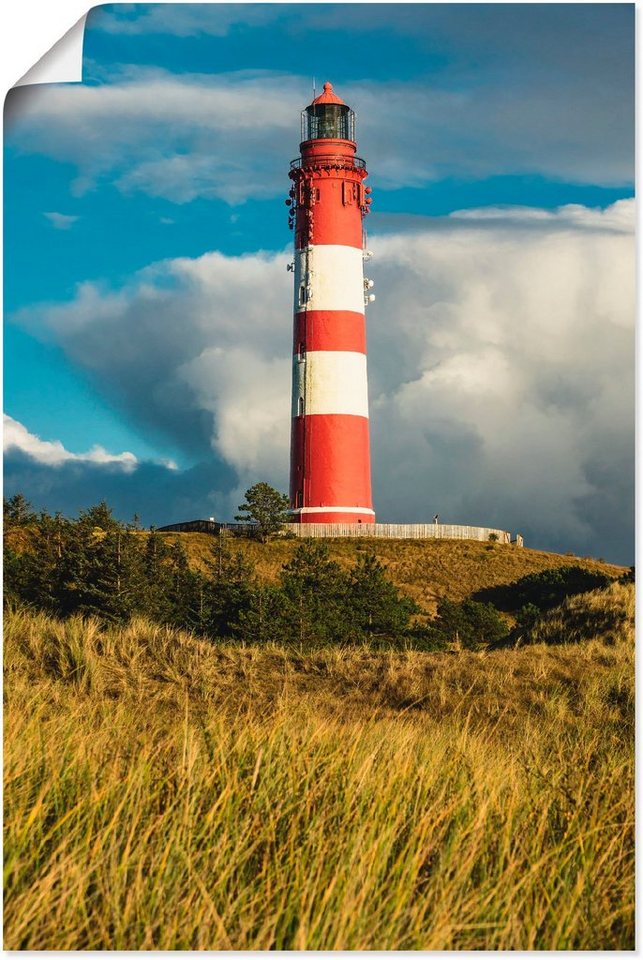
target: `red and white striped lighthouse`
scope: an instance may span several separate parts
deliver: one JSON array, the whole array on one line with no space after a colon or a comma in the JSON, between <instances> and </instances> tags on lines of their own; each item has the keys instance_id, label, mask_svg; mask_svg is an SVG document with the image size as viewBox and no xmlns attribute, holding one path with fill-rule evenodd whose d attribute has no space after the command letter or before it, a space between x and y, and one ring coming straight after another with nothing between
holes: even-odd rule
<instances>
[{"instance_id":1,"label":"red and white striped lighthouse","mask_svg":"<svg viewBox=\"0 0 643 960\"><path fill-rule=\"evenodd\" d=\"M290 224L295 230L294 291L294 317L290 505L294 521L305 523L373 523L370 464L365 316L371 281L364 279L363 264L366 254L362 221L368 210L370 188L363 185L367 174L364 161L356 156L355 113L333 92L331 84L325 82L323 92L302 113L301 156L291 163Z\"/></svg>"}]
</instances>

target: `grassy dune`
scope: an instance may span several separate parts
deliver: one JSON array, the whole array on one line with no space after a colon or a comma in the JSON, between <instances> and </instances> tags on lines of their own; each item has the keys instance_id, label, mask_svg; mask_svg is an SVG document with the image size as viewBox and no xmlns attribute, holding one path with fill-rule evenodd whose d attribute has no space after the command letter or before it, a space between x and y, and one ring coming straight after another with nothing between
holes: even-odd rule
<instances>
[{"instance_id":1,"label":"grassy dune","mask_svg":"<svg viewBox=\"0 0 643 960\"><path fill-rule=\"evenodd\" d=\"M353 565L357 551L364 550L374 553L387 569L387 576L428 613L434 613L438 600L443 597L458 601L479 590L508 583L530 574L555 567L576 565L614 577L622 575L624 568L597 560L515 547L510 545L485 543L473 541L429 540L342 539L326 540L332 558L345 567ZM265 544L242 538L226 538L224 543L234 551L240 551L255 564L258 576L267 582L275 582L284 563L290 560L301 541L294 539L277 539ZM198 533L169 533L162 535L170 542L178 539L183 545L193 568L203 570L217 539L211 535Z\"/></svg>"},{"instance_id":2,"label":"grassy dune","mask_svg":"<svg viewBox=\"0 0 643 960\"><path fill-rule=\"evenodd\" d=\"M548 642L583 639L581 643L479 653L376 653L360 649L324 650L302 656L283 648L220 647L143 621L103 631L94 621L57 621L37 614L10 611L5 622L5 949L566 949L633 948L633 587L615 584L550 613Z\"/></svg>"}]
</instances>

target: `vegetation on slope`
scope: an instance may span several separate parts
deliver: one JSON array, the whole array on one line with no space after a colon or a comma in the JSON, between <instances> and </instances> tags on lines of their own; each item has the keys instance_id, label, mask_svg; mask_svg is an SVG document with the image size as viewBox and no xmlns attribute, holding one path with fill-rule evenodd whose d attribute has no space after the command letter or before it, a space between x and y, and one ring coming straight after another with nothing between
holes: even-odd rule
<instances>
[{"instance_id":1,"label":"vegetation on slope","mask_svg":"<svg viewBox=\"0 0 643 960\"><path fill-rule=\"evenodd\" d=\"M77 520L32 513L22 497L5 502L5 590L9 597L59 615L94 614L115 622L125 622L134 614L217 638L235 638L250 642L282 641L303 644L373 642L432 649L457 639L469 646L501 640L508 622L530 627L536 617L566 596L605 584L622 570L592 561L570 562L560 557L517 549L507 545L443 541L327 541L280 539L267 544L241 539L139 531L136 526L118 523L105 503L81 512ZM499 619L496 606L506 614Z\"/></svg>"},{"instance_id":2,"label":"vegetation on slope","mask_svg":"<svg viewBox=\"0 0 643 960\"><path fill-rule=\"evenodd\" d=\"M606 644L598 637L577 645L535 645L484 653L377 652L363 648L326 648L306 654L272 645L261 648L217 645L140 620L121 627L73 617L63 622L32 612L9 611L6 618L5 853L5 947L13 949L633 949L633 713L632 586L617 584L571 603L575 616L586 609L586 636L593 637L607 607L624 611ZM551 613L550 630L566 630L566 612Z\"/></svg>"},{"instance_id":3,"label":"vegetation on slope","mask_svg":"<svg viewBox=\"0 0 643 960\"><path fill-rule=\"evenodd\" d=\"M361 538L357 540L339 538L326 540L330 558L345 568L351 566L359 552L371 553L383 564L390 580L429 614L435 613L439 599L444 597L458 602L488 588L508 584L533 573L572 565L613 578L622 576L624 568L597 560L516 547L511 545L449 540L394 540ZM245 560L252 564L260 580L269 583L277 583L282 566L292 559L300 542L295 539L281 538L262 544L250 539L236 538L229 541L234 552L239 551ZM170 544L181 543L191 568L197 570L205 569L212 551L213 535L199 533L163 533L162 537Z\"/></svg>"},{"instance_id":4,"label":"vegetation on slope","mask_svg":"<svg viewBox=\"0 0 643 960\"><path fill-rule=\"evenodd\" d=\"M633 585L613 582L606 589L593 591L588 594L567 596L559 607L552 609L536 620L523 639L526 643L565 644L575 644L593 641L609 646L621 644L625 638L634 647L635 594Z\"/></svg>"}]
</instances>

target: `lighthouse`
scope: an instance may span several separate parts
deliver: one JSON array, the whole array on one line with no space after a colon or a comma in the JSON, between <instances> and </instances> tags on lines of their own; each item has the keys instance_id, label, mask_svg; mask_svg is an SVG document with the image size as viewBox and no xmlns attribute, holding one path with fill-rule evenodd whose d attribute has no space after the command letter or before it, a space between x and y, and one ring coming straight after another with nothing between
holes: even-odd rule
<instances>
[{"instance_id":1,"label":"lighthouse","mask_svg":"<svg viewBox=\"0 0 643 960\"><path fill-rule=\"evenodd\" d=\"M364 160L356 156L355 113L333 91L331 83L324 83L323 92L302 112L300 156L290 164L290 225L294 230L294 318L291 439L290 506L295 523L375 523L372 504L369 439L365 305L375 297L368 292L373 283L364 277L364 260L371 256L365 248L363 221L371 202Z\"/></svg>"}]
</instances>

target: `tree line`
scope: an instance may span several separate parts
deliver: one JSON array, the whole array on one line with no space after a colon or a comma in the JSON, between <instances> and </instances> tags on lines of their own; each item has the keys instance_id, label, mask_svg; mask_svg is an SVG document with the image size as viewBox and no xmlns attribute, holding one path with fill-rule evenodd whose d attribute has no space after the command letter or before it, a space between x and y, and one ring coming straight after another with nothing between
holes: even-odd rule
<instances>
[{"instance_id":1,"label":"tree line","mask_svg":"<svg viewBox=\"0 0 643 960\"><path fill-rule=\"evenodd\" d=\"M153 530L142 532L136 519L128 525L118 522L105 502L81 512L77 519L32 512L23 497L15 497L5 503L5 596L64 617L75 614L94 615L111 622L125 622L135 615L143 615L155 621L190 630L213 639L241 639L248 642L287 642L304 646L401 636L408 627L416 606L387 580L383 568L371 554L361 555L348 573L329 557L326 545L318 541L304 541L282 571L278 585L260 583L253 565L223 537L215 538L203 571L191 570L183 544ZM14 534L20 527L22 539Z\"/></svg>"},{"instance_id":2,"label":"tree line","mask_svg":"<svg viewBox=\"0 0 643 960\"><path fill-rule=\"evenodd\" d=\"M107 622L125 623L137 615L215 640L296 645L301 649L334 643L439 650L455 642L467 649L530 642L530 632L541 616L569 596L606 586L613 579L600 572L571 565L532 573L515 582L488 588L461 602L440 598L435 618L428 619L413 600L398 590L373 552L358 548L355 563L347 570L331 558L325 540L303 539L273 584L260 581L253 563L225 537L214 538L202 570L191 569L183 543L153 529L144 532L137 517L123 525L105 502L84 510L74 519L35 511L21 494L4 501L4 569L5 601L25 604L65 618L75 614L95 616ZM256 525L256 539L264 542L283 528L284 497L264 483L249 489L239 517ZM510 630L498 610L510 613L516 625ZM620 580L634 581L633 567Z\"/></svg>"},{"instance_id":3,"label":"tree line","mask_svg":"<svg viewBox=\"0 0 643 960\"><path fill-rule=\"evenodd\" d=\"M230 548L228 537L215 537L203 570L191 570L183 544L154 530L143 531L136 517L128 525L118 521L105 501L81 512L76 519L34 511L19 494L4 503L5 547L5 599L27 604L59 616L92 615L110 622L124 623L137 614L217 640L289 644L304 648L321 645L365 643L371 645L438 649L457 637L467 647L496 640L507 631L491 604L441 602L436 619L428 624L417 623L418 606L389 580L382 564L369 551L359 551L355 563L347 570L331 558L324 540L304 540L281 570L277 584L260 582L253 564L240 552Z\"/></svg>"}]
</instances>

